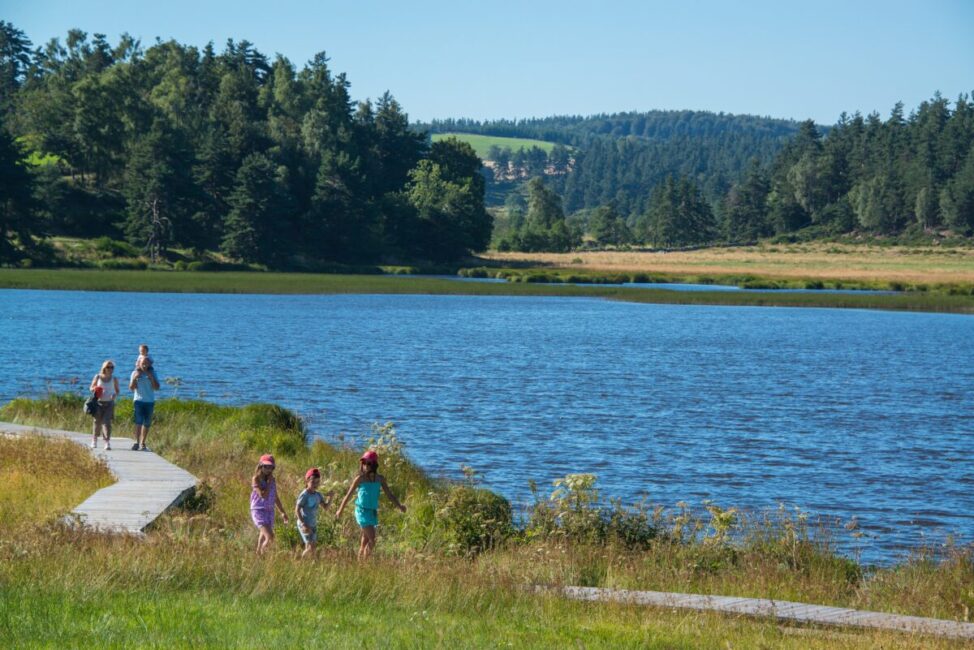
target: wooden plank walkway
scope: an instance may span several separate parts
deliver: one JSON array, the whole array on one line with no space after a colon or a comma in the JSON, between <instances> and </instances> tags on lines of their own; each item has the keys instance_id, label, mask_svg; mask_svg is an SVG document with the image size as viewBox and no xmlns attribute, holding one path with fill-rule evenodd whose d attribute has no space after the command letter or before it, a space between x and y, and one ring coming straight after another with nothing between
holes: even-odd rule
<instances>
[{"instance_id":1,"label":"wooden plank walkway","mask_svg":"<svg viewBox=\"0 0 974 650\"><path fill-rule=\"evenodd\" d=\"M112 451L104 450L104 440L99 440L99 449L90 449L91 435L73 432L0 422L0 433L15 436L32 435L65 438L82 445L98 457L103 459L118 482L96 492L71 512L85 525L106 532L144 535L144 529L169 508L177 504L194 490L197 480L192 474L170 463L155 453L131 450L133 439L121 437L112 437Z\"/></svg>"},{"instance_id":2,"label":"wooden plank walkway","mask_svg":"<svg viewBox=\"0 0 974 650\"><path fill-rule=\"evenodd\" d=\"M909 616L775 600L646 591L636 591L568 586L554 591L572 599L588 601L607 601L667 608L702 610L756 617L768 617L791 622L888 630L961 639L974 640L974 623L968 623L929 618Z\"/></svg>"}]
</instances>

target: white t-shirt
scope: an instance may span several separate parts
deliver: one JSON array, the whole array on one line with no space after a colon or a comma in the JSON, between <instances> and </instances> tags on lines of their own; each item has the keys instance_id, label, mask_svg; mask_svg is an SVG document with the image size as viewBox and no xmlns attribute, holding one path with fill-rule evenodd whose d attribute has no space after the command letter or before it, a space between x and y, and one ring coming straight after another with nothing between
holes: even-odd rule
<instances>
[{"instance_id":1,"label":"white t-shirt","mask_svg":"<svg viewBox=\"0 0 974 650\"><path fill-rule=\"evenodd\" d=\"M107 380L106 382L100 374L95 376L95 385L102 387L103 390L101 395L98 399L101 401L111 401L116 396L115 383L116 379L113 377Z\"/></svg>"}]
</instances>

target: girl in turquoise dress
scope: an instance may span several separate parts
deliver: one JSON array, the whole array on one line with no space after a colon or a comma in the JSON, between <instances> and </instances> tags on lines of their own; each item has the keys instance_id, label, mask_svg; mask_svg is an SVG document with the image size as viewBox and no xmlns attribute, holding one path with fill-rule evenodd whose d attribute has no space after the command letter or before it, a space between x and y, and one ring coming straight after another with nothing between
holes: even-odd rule
<instances>
[{"instance_id":1,"label":"girl in turquoise dress","mask_svg":"<svg viewBox=\"0 0 974 650\"><path fill-rule=\"evenodd\" d=\"M359 473L354 479L336 512L336 519L340 517L353 492L357 492L355 503L355 518L361 529L362 534L358 556L361 561L368 558L375 546L378 504L380 487L393 504L402 512L406 510L389 488L384 477L377 473L378 465L378 454L370 449L361 456Z\"/></svg>"}]
</instances>

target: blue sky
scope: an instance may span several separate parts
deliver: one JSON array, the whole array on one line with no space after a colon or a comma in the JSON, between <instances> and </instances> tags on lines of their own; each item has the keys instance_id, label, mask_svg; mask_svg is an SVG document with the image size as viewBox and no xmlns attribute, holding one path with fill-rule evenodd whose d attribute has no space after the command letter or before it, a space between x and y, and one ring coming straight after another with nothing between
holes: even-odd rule
<instances>
[{"instance_id":1,"label":"blue sky","mask_svg":"<svg viewBox=\"0 0 974 650\"><path fill-rule=\"evenodd\" d=\"M74 27L107 35L112 44L126 31L149 45L158 37L201 46L212 39L220 50L228 37L251 40L265 55L282 54L300 66L322 49L330 55L334 71L347 72L355 99L373 98L390 89L414 120L449 117L498 118L665 109L707 110L833 122L843 110L887 113L898 100L909 110L938 90L951 99L974 90L974 3L966 0L805 2L640 2L635 0L483 2L333 0L256 2L217 0L172 0L154 3L62 0L0 0L0 18L16 25L38 46Z\"/></svg>"}]
</instances>

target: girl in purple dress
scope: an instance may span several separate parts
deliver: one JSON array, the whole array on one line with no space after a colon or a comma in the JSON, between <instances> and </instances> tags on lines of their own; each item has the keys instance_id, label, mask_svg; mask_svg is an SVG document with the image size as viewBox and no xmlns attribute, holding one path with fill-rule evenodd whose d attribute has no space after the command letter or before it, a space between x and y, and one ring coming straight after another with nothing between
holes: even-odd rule
<instances>
[{"instance_id":1,"label":"girl in purple dress","mask_svg":"<svg viewBox=\"0 0 974 650\"><path fill-rule=\"evenodd\" d=\"M260 459L252 480L252 492L250 502L252 518L259 531L256 550L258 555L263 554L267 547L274 539L274 529L275 507L281 511L284 522L288 524L288 517L277 494L276 482L273 476L275 465L273 456L265 453Z\"/></svg>"}]
</instances>

